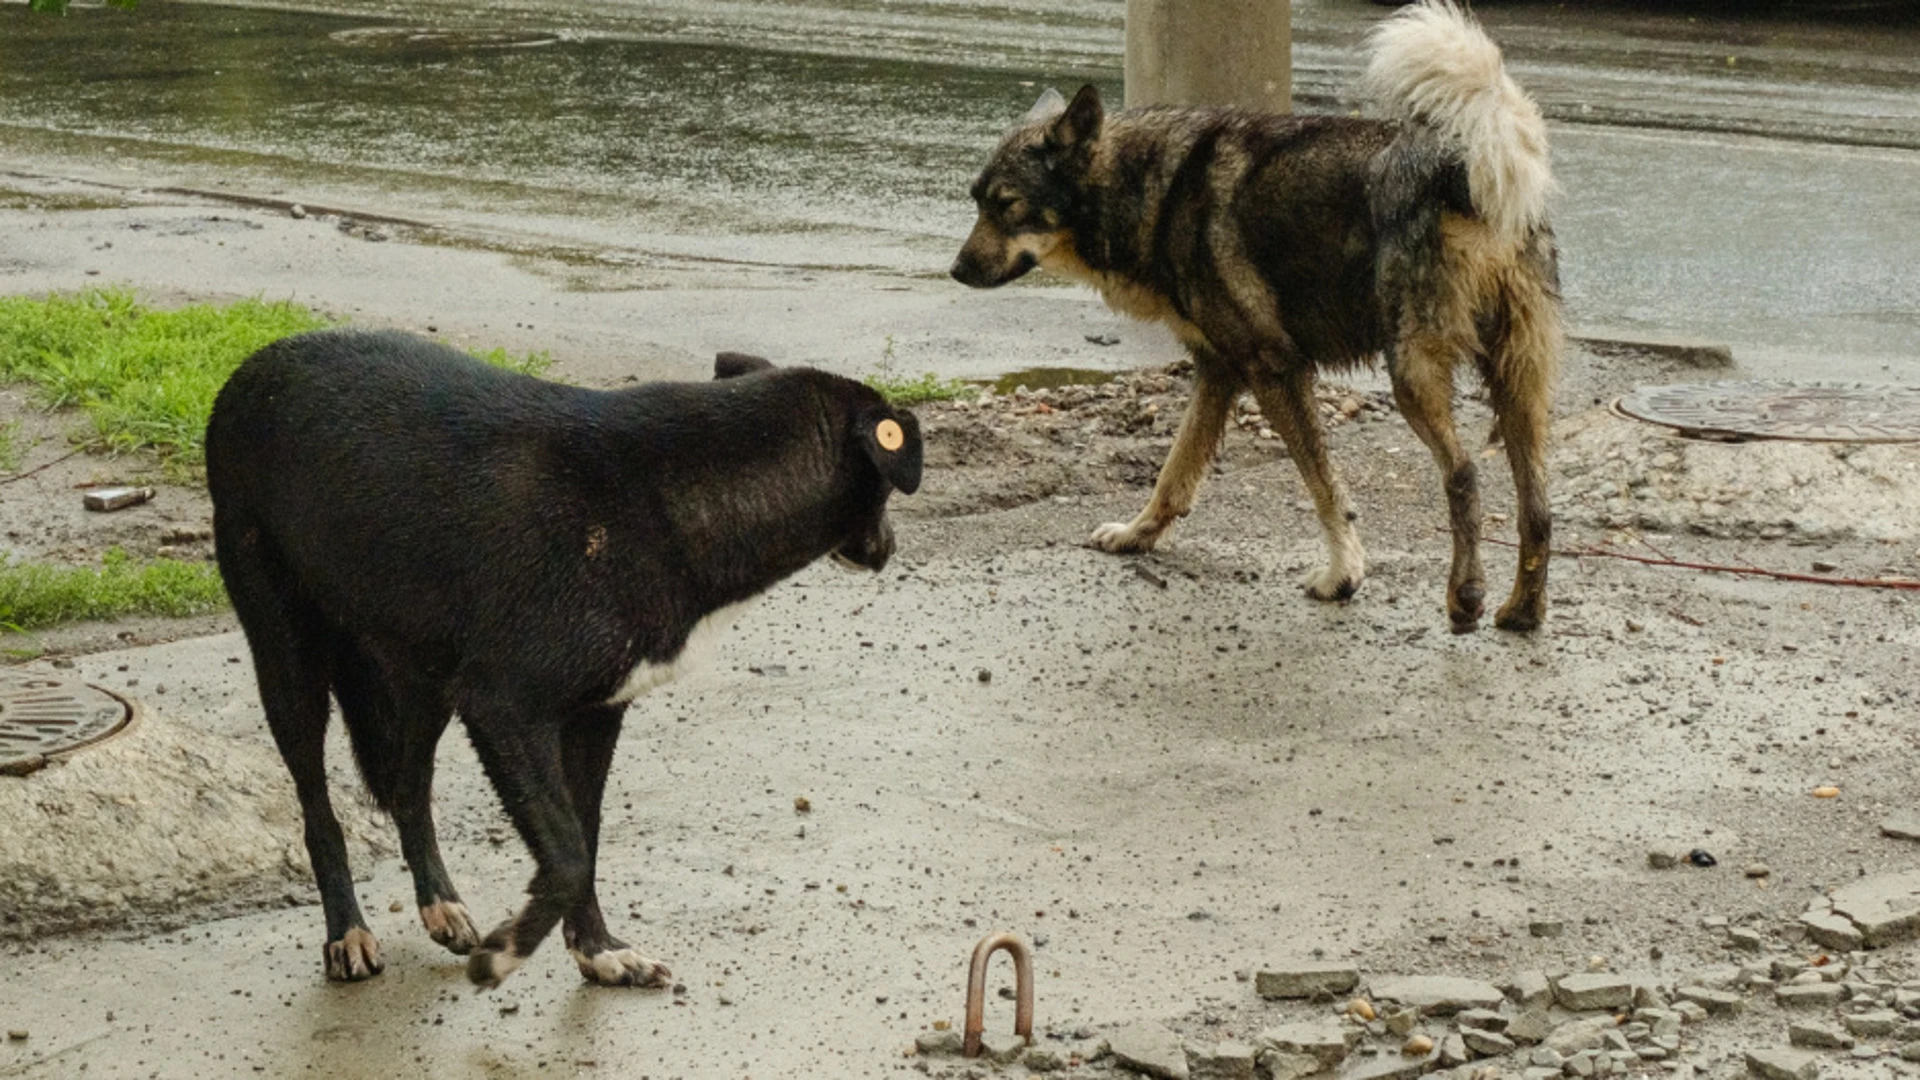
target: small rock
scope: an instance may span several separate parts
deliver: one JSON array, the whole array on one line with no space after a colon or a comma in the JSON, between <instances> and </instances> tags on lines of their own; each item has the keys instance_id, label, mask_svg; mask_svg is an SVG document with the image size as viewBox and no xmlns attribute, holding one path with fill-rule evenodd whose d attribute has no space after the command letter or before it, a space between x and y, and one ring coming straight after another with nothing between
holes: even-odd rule
<instances>
[{"instance_id":1,"label":"small rock","mask_svg":"<svg viewBox=\"0 0 1920 1080\"><path fill-rule=\"evenodd\" d=\"M306 209L303 205L295 203L289 207L289 214L292 219L304 219L309 215Z\"/></svg>"},{"instance_id":2,"label":"small rock","mask_svg":"<svg viewBox=\"0 0 1920 1080\"><path fill-rule=\"evenodd\" d=\"M1867 948L1883 948L1920 935L1920 870L1911 870L1898 873L1880 874L1858 880L1834 890L1830 898L1833 913L1850 921L1858 930Z\"/></svg>"},{"instance_id":3,"label":"small rock","mask_svg":"<svg viewBox=\"0 0 1920 1080\"><path fill-rule=\"evenodd\" d=\"M1007 1032L986 1032L981 1037L982 1057L998 1064L1009 1064L1020 1059L1028 1048L1028 1041L1023 1037Z\"/></svg>"},{"instance_id":4,"label":"small rock","mask_svg":"<svg viewBox=\"0 0 1920 1080\"><path fill-rule=\"evenodd\" d=\"M963 1039L960 1032L952 1030L938 1030L930 1032L924 1032L916 1036L915 1044L919 1053L932 1056L959 1055L963 1049Z\"/></svg>"},{"instance_id":5,"label":"small rock","mask_svg":"<svg viewBox=\"0 0 1920 1080\"><path fill-rule=\"evenodd\" d=\"M1531 1065L1561 1070L1565 1063L1565 1058L1558 1052L1548 1047L1538 1046L1533 1048L1528 1059Z\"/></svg>"},{"instance_id":6,"label":"small rock","mask_svg":"<svg viewBox=\"0 0 1920 1080\"><path fill-rule=\"evenodd\" d=\"M1823 1007L1829 1008L1838 1004L1846 995L1846 989L1838 983L1822 983L1818 985L1789 985L1778 987L1775 992L1776 1002L1784 1008Z\"/></svg>"},{"instance_id":7,"label":"small rock","mask_svg":"<svg viewBox=\"0 0 1920 1080\"><path fill-rule=\"evenodd\" d=\"M1899 1056L1906 1061L1920 1062L1920 1039L1902 1045L1899 1049Z\"/></svg>"},{"instance_id":8,"label":"small rock","mask_svg":"<svg viewBox=\"0 0 1920 1080\"><path fill-rule=\"evenodd\" d=\"M1463 1010L1455 1019L1462 1028L1469 1027L1487 1031L1500 1032L1505 1030L1511 1018L1497 1011L1484 1009Z\"/></svg>"},{"instance_id":9,"label":"small rock","mask_svg":"<svg viewBox=\"0 0 1920 1080\"><path fill-rule=\"evenodd\" d=\"M1615 1028L1614 1017L1604 1015L1583 1018L1559 1025L1542 1043L1565 1056L1572 1056L1582 1051L1597 1050L1602 1044L1606 1034Z\"/></svg>"},{"instance_id":10,"label":"small rock","mask_svg":"<svg viewBox=\"0 0 1920 1080\"><path fill-rule=\"evenodd\" d=\"M1058 1052L1048 1048L1036 1046L1027 1049L1020 1062L1030 1071L1044 1073L1058 1071L1065 1066L1065 1061Z\"/></svg>"},{"instance_id":11,"label":"small rock","mask_svg":"<svg viewBox=\"0 0 1920 1080\"><path fill-rule=\"evenodd\" d=\"M1275 999L1309 998L1322 994L1348 993L1359 981L1359 971L1354 965L1336 962L1306 962L1257 972L1255 978L1256 993L1262 998Z\"/></svg>"},{"instance_id":12,"label":"small rock","mask_svg":"<svg viewBox=\"0 0 1920 1080\"><path fill-rule=\"evenodd\" d=\"M1770 867L1764 863L1756 862L1746 866L1743 872L1746 877L1756 879L1769 877L1771 873Z\"/></svg>"},{"instance_id":13,"label":"small rock","mask_svg":"<svg viewBox=\"0 0 1920 1080\"><path fill-rule=\"evenodd\" d=\"M1703 1022L1707 1019L1709 1010L1699 1003L1691 1001L1682 1001L1674 1004L1674 1011L1679 1014L1684 1023L1696 1024ZM1713 991L1700 990L1705 994ZM1736 1006L1739 999L1735 998Z\"/></svg>"},{"instance_id":14,"label":"small rock","mask_svg":"<svg viewBox=\"0 0 1920 1080\"><path fill-rule=\"evenodd\" d=\"M1420 1018L1417 1009L1403 1008L1388 1015L1384 1021L1384 1029L1393 1035L1404 1038L1412 1033Z\"/></svg>"},{"instance_id":15,"label":"small rock","mask_svg":"<svg viewBox=\"0 0 1920 1080\"><path fill-rule=\"evenodd\" d=\"M1555 1026L1551 1018L1544 1008L1528 1009L1509 1019L1504 1032L1509 1037L1520 1043L1539 1043L1546 1039L1552 1032Z\"/></svg>"},{"instance_id":16,"label":"small rock","mask_svg":"<svg viewBox=\"0 0 1920 1080\"><path fill-rule=\"evenodd\" d=\"M1559 920L1534 920L1529 923L1529 935L1536 938L1558 938L1564 934L1564 923Z\"/></svg>"},{"instance_id":17,"label":"small rock","mask_svg":"<svg viewBox=\"0 0 1920 1080\"><path fill-rule=\"evenodd\" d=\"M1257 1064L1260 1074L1273 1080L1300 1080L1322 1070L1323 1066L1320 1060L1311 1055L1281 1050L1265 1050L1258 1055Z\"/></svg>"},{"instance_id":18,"label":"small rock","mask_svg":"<svg viewBox=\"0 0 1920 1080\"><path fill-rule=\"evenodd\" d=\"M1569 1057L1562 1068L1567 1075L1578 1078L1588 1078L1594 1076L1596 1071L1596 1057L1592 1051L1585 1051Z\"/></svg>"},{"instance_id":19,"label":"small rock","mask_svg":"<svg viewBox=\"0 0 1920 1080\"><path fill-rule=\"evenodd\" d=\"M1795 1020L1790 1022L1788 1028L1789 1042L1796 1047L1823 1049L1845 1049L1854 1045L1854 1039L1845 1032L1830 1024L1820 1022Z\"/></svg>"},{"instance_id":20,"label":"small rock","mask_svg":"<svg viewBox=\"0 0 1920 1080\"><path fill-rule=\"evenodd\" d=\"M1439 1051L1439 1060L1443 1065L1452 1066L1462 1065L1469 1061L1471 1056L1462 1037L1456 1033L1445 1035L1441 1041Z\"/></svg>"},{"instance_id":21,"label":"small rock","mask_svg":"<svg viewBox=\"0 0 1920 1080\"><path fill-rule=\"evenodd\" d=\"M1740 1011L1744 1001L1739 995L1723 990L1713 990L1697 986L1684 986L1676 990L1676 995L1684 1001L1705 1009L1708 1013L1721 1014L1732 1014ZM1682 1007L1683 1016L1687 1011Z\"/></svg>"},{"instance_id":22,"label":"small rock","mask_svg":"<svg viewBox=\"0 0 1920 1080\"><path fill-rule=\"evenodd\" d=\"M1121 1066L1135 1072L1168 1080L1191 1080L1184 1047L1178 1036L1160 1024L1142 1021L1121 1027L1108 1036L1107 1045L1111 1054Z\"/></svg>"},{"instance_id":23,"label":"small rock","mask_svg":"<svg viewBox=\"0 0 1920 1080\"><path fill-rule=\"evenodd\" d=\"M1896 813L1880 823L1880 827L1882 834L1893 839L1912 840L1920 840L1920 813L1908 811Z\"/></svg>"},{"instance_id":24,"label":"small rock","mask_svg":"<svg viewBox=\"0 0 1920 1080\"><path fill-rule=\"evenodd\" d=\"M1573 1011L1588 1011L1600 1009L1626 1007L1632 1004L1634 987L1633 980L1622 976L1609 974L1580 974L1562 977L1555 985L1555 998L1561 1006Z\"/></svg>"},{"instance_id":25,"label":"small rock","mask_svg":"<svg viewBox=\"0 0 1920 1080\"><path fill-rule=\"evenodd\" d=\"M20 1029L16 1028L7 1030L7 1038L11 1041L24 1041L30 1038L30 1033L28 1029Z\"/></svg>"},{"instance_id":26,"label":"small rock","mask_svg":"<svg viewBox=\"0 0 1920 1080\"><path fill-rule=\"evenodd\" d=\"M1654 849L1648 851L1646 858L1648 866L1653 869L1660 870L1672 869L1677 866L1681 858L1680 854L1664 849Z\"/></svg>"},{"instance_id":27,"label":"small rock","mask_svg":"<svg viewBox=\"0 0 1920 1080\"><path fill-rule=\"evenodd\" d=\"M1500 1034L1471 1028L1464 1028L1459 1033L1469 1049L1480 1056L1489 1057L1504 1055L1513 1052L1516 1048L1516 1042Z\"/></svg>"},{"instance_id":28,"label":"small rock","mask_svg":"<svg viewBox=\"0 0 1920 1080\"><path fill-rule=\"evenodd\" d=\"M1508 996L1523 1009L1544 1008L1552 1003L1553 993L1552 983L1543 972L1529 971L1518 974L1507 989Z\"/></svg>"},{"instance_id":29,"label":"small rock","mask_svg":"<svg viewBox=\"0 0 1920 1080\"><path fill-rule=\"evenodd\" d=\"M1745 1058L1749 1073L1764 1080L1815 1080L1818 1074L1818 1058L1809 1052L1786 1049L1771 1049L1747 1052Z\"/></svg>"},{"instance_id":30,"label":"small rock","mask_svg":"<svg viewBox=\"0 0 1920 1080\"><path fill-rule=\"evenodd\" d=\"M1192 1080L1252 1080L1255 1076L1256 1052L1252 1046L1234 1041L1224 1041L1209 1049L1190 1047L1188 1051L1188 1064Z\"/></svg>"},{"instance_id":31,"label":"small rock","mask_svg":"<svg viewBox=\"0 0 1920 1080\"><path fill-rule=\"evenodd\" d=\"M1374 998L1398 1002L1415 1008L1425 1015L1449 1015L1467 1008L1496 1008L1504 997L1497 988L1481 980L1449 976L1416 975L1412 976L1382 976L1371 981Z\"/></svg>"},{"instance_id":32,"label":"small rock","mask_svg":"<svg viewBox=\"0 0 1920 1080\"><path fill-rule=\"evenodd\" d=\"M1413 1057L1402 1055L1383 1055L1372 1059L1350 1064L1339 1073L1339 1080L1417 1080L1435 1061L1433 1056Z\"/></svg>"},{"instance_id":33,"label":"small rock","mask_svg":"<svg viewBox=\"0 0 1920 1080\"><path fill-rule=\"evenodd\" d=\"M1841 1021L1849 1033L1862 1038L1876 1038L1893 1034L1901 1025L1901 1016L1890 1010L1881 1009L1844 1016Z\"/></svg>"},{"instance_id":34,"label":"small rock","mask_svg":"<svg viewBox=\"0 0 1920 1080\"><path fill-rule=\"evenodd\" d=\"M1286 1052L1304 1054L1314 1058L1322 1068L1331 1068L1339 1065L1348 1055L1353 1045L1361 1036L1358 1030L1335 1023L1299 1022L1279 1025L1262 1031L1255 1040L1258 1046Z\"/></svg>"},{"instance_id":35,"label":"small rock","mask_svg":"<svg viewBox=\"0 0 1920 1080\"><path fill-rule=\"evenodd\" d=\"M1766 937L1760 933L1747 927L1733 927L1728 932L1728 945L1741 950L1757 952L1765 950L1766 944Z\"/></svg>"}]
</instances>

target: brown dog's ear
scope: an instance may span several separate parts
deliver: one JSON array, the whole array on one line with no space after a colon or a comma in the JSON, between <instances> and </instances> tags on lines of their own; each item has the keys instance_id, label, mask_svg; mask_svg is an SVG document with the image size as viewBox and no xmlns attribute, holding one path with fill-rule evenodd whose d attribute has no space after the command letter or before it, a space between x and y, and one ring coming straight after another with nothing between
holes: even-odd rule
<instances>
[{"instance_id":1,"label":"brown dog's ear","mask_svg":"<svg viewBox=\"0 0 1920 1080\"><path fill-rule=\"evenodd\" d=\"M1097 88L1092 84L1085 84L1047 130L1047 143L1051 148L1067 149L1086 145L1098 137L1104 120L1104 111Z\"/></svg>"},{"instance_id":2,"label":"brown dog's ear","mask_svg":"<svg viewBox=\"0 0 1920 1080\"><path fill-rule=\"evenodd\" d=\"M923 464L923 447L917 419L911 412L893 410L885 406L876 406L862 411L855 417L856 437L883 477L903 494L912 494L919 488Z\"/></svg>"},{"instance_id":3,"label":"brown dog's ear","mask_svg":"<svg viewBox=\"0 0 1920 1080\"><path fill-rule=\"evenodd\" d=\"M715 380L732 378L775 367L772 362L764 358L736 352L720 352L715 356L714 375Z\"/></svg>"}]
</instances>

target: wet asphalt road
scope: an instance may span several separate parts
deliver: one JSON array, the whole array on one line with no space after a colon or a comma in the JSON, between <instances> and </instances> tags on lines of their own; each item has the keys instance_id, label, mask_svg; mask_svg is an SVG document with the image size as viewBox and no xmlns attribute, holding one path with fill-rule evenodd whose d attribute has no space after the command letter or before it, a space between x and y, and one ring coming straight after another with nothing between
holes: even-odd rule
<instances>
[{"instance_id":1,"label":"wet asphalt road","mask_svg":"<svg viewBox=\"0 0 1920 1080\"><path fill-rule=\"evenodd\" d=\"M466 228L470 236L636 268L731 264L936 279L970 219L963 191L988 146L1045 85L1095 80L1117 98L1122 3L1034 2L984 9L956 3L625 3L581 11L523 0L482 5L410 4L403 24L385 3L333 3L330 14L183 5L32 20L21 7L0 7L0 162L13 171L178 186L350 206ZM1731 342L1744 365L1766 375L1920 378L1920 23L1705 19L1614 10L1582 13L1522 4L1489 6L1485 14L1520 77L1553 116L1565 287L1572 322L1611 331L1692 335ZM1361 34L1382 8L1346 0L1296 5L1298 96L1302 110L1346 109Z\"/></svg>"}]
</instances>

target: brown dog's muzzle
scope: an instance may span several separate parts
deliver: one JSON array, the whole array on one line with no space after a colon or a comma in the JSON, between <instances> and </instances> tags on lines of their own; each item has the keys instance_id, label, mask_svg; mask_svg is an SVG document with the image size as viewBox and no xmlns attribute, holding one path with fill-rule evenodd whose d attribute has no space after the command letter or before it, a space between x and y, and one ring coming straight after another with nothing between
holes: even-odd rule
<instances>
[{"instance_id":1,"label":"brown dog's muzzle","mask_svg":"<svg viewBox=\"0 0 1920 1080\"><path fill-rule=\"evenodd\" d=\"M977 222L950 269L950 274L957 281L972 288L993 288L1017 279L1034 268L1037 262L1032 254L1009 243L1005 235L982 219Z\"/></svg>"}]
</instances>

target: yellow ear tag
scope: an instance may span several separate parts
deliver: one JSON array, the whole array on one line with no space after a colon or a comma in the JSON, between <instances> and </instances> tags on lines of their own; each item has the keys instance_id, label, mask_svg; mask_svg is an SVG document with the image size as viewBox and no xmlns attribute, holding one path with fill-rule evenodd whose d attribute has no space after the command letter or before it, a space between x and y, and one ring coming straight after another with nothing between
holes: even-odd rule
<instances>
[{"instance_id":1,"label":"yellow ear tag","mask_svg":"<svg viewBox=\"0 0 1920 1080\"><path fill-rule=\"evenodd\" d=\"M890 452L899 451L904 444L904 434L900 425L892 419L884 419L877 424L874 430L875 439L882 448Z\"/></svg>"}]
</instances>

